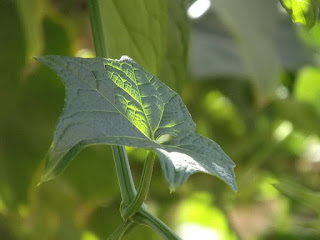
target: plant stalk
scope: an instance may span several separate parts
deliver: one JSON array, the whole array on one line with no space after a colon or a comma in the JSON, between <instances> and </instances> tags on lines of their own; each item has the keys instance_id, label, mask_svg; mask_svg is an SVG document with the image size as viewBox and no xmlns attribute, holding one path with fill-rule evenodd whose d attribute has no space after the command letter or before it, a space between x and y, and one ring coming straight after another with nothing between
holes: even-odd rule
<instances>
[{"instance_id":1,"label":"plant stalk","mask_svg":"<svg viewBox=\"0 0 320 240\"><path fill-rule=\"evenodd\" d=\"M140 223L148 226L151 228L161 236L165 240L182 240L179 236L172 231L169 227L160 220L151 214L146 210L144 209L140 209L132 218L135 222L139 222Z\"/></svg>"},{"instance_id":2,"label":"plant stalk","mask_svg":"<svg viewBox=\"0 0 320 240\"><path fill-rule=\"evenodd\" d=\"M147 196L152 176L153 169L155 158L155 152L151 151L149 151L147 158L145 161L143 170L140 182L138 189L137 194L134 199L128 207L124 208L122 208L121 214L124 219L127 219L131 217L136 213L137 213L142 206Z\"/></svg>"},{"instance_id":3,"label":"plant stalk","mask_svg":"<svg viewBox=\"0 0 320 240\"><path fill-rule=\"evenodd\" d=\"M112 151L118 179L120 190L121 196L122 198L121 209L124 209L128 207L134 200L137 193L134 184L132 176L129 162L125 148L126 147L120 146L112 146Z\"/></svg>"},{"instance_id":4,"label":"plant stalk","mask_svg":"<svg viewBox=\"0 0 320 240\"><path fill-rule=\"evenodd\" d=\"M108 57L107 46L105 37L103 29L103 25L101 20L101 16L99 4L99 0L89 0L88 3L90 19L93 37L96 54L97 57Z\"/></svg>"}]
</instances>

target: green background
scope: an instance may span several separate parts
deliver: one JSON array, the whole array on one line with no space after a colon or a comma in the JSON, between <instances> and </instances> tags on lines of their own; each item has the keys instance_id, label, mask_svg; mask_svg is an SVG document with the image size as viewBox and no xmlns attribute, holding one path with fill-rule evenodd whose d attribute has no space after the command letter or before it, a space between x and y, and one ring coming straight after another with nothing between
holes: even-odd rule
<instances>
[{"instance_id":1,"label":"green background","mask_svg":"<svg viewBox=\"0 0 320 240\"><path fill-rule=\"evenodd\" d=\"M202 231L215 236L219 239L320 239L320 140L320 86L319 51L320 24L318 23L309 31L292 23L290 17L282 11L276 1L241 0L238 5L229 0L217 0L203 17L193 20L187 19L187 9L193 1L136 1L114 1L108 0L103 7L105 26L110 57L118 58L124 54L128 55L165 82L182 96L197 125L197 131L217 142L237 165L235 172L239 190L236 194L223 182L217 178L203 174L195 174L177 191L170 194L158 160L156 163L147 204L150 211L160 218L182 236L191 230L199 239ZM57 121L63 107L65 91L61 80L49 69L33 60L31 56L40 55L93 56L94 52L86 1L78 0L58 1L43 1L1 0L0 6L0 240L19 239L80 239L85 240L106 239L122 221L119 212L120 196L110 146L95 146L84 149L58 178L38 186L46 153L50 146ZM137 185L141 174L145 151L127 148L134 178ZM158 235L146 227L141 226L133 230L124 239L161 239Z\"/></svg>"}]
</instances>

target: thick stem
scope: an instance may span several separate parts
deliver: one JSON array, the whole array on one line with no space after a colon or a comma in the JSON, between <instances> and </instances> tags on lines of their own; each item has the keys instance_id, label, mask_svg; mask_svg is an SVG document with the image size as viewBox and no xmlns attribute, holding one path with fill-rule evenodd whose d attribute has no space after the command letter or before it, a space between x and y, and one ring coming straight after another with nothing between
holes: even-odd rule
<instances>
[{"instance_id":1,"label":"thick stem","mask_svg":"<svg viewBox=\"0 0 320 240\"><path fill-rule=\"evenodd\" d=\"M95 48L97 57L108 57L106 40L105 37L103 29L103 25L101 20L101 16L99 4L99 0L89 0L88 2L89 8L89 12L91 25L94 43Z\"/></svg>"},{"instance_id":2,"label":"thick stem","mask_svg":"<svg viewBox=\"0 0 320 240\"><path fill-rule=\"evenodd\" d=\"M140 182L138 189L137 194L134 199L131 203L127 208L122 208L122 210L121 214L124 219L127 219L131 217L137 212L138 212L146 198L148 193L151 180L155 158L155 152L151 151L149 151L147 158L145 161L143 170Z\"/></svg>"},{"instance_id":3,"label":"thick stem","mask_svg":"<svg viewBox=\"0 0 320 240\"><path fill-rule=\"evenodd\" d=\"M160 235L161 235L164 240L181 240L181 238L176 234L165 224L160 220L151 214L146 210L142 209L140 209L132 218L135 222L139 222L139 223L147 225Z\"/></svg>"},{"instance_id":4,"label":"thick stem","mask_svg":"<svg viewBox=\"0 0 320 240\"><path fill-rule=\"evenodd\" d=\"M136 191L133 180L130 168L130 166L125 147L119 146L112 146L112 148L113 156L117 174L122 200L122 204L121 209L125 208L131 204L134 200L136 195Z\"/></svg>"}]
</instances>

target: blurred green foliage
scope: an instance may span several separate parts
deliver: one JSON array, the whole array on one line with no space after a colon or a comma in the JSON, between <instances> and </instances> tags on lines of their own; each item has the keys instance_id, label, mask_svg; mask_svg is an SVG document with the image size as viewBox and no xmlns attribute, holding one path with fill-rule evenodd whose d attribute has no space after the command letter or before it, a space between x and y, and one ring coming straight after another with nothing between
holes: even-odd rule
<instances>
[{"instance_id":1,"label":"blurred green foliage","mask_svg":"<svg viewBox=\"0 0 320 240\"><path fill-rule=\"evenodd\" d=\"M160 69L158 73L162 80L181 93L197 125L197 131L218 142L237 165L235 169L239 190L236 194L221 181L204 174L195 174L176 193L170 194L158 162L156 165L147 204L149 209L185 237L186 229L197 229L199 239L202 231L220 239L320 239L319 197L320 187L320 127L320 113L319 22L311 31L307 32L290 23L289 15L281 13L276 1L270 1L268 11L258 5L264 1L243 1L236 15L232 14L234 9L225 1L221 1L200 18L191 21L186 18L186 9L192 2L180 0L175 5L169 1L162 1L162 9L168 16L157 16L150 23L161 22L161 31L155 33L146 22L146 15L129 16L130 8L145 9L108 0L105 12L115 15L108 28L114 54L126 54L135 59L137 54L130 47L122 49L121 41L132 41L124 36L142 33L156 48L163 49L161 53L162 62L155 63L148 55L141 55L141 64L151 62L150 67ZM29 59L32 54L77 56L92 55L93 47L86 1L78 0L27 1L3 0L0 3L0 71L0 239L8 240L23 239L73 239L92 240L105 238L122 222L119 212L120 195L110 149L107 145L87 148L80 153L64 173L56 179L37 187L42 172L43 160L52 140L54 128L64 103L64 88L57 76L44 66L39 65ZM145 151L129 148L128 152L134 177L138 181L142 168L142 161ZM124 239L161 239L157 234L142 226L133 230ZM204 43L205 55L197 57L198 42ZM125 29L121 17L129 23ZM149 46L136 44L143 50ZM143 22L135 21L139 17L144 18ZM189 43L189 31L192 36Z\"/></svg>"},{"instance_id":2,"label":"blurred green foliage","mask_svg":"<svg viewBox=\"0 0 320 240\"><path fill-rule=\"evenodd\" d=\"M309 29L311 29L317 21L319 13L319 0L302 0L304 1L298 0L280 0L281 4L292 18L293 21L301 24Z\"/></svg>"}]
</instances>

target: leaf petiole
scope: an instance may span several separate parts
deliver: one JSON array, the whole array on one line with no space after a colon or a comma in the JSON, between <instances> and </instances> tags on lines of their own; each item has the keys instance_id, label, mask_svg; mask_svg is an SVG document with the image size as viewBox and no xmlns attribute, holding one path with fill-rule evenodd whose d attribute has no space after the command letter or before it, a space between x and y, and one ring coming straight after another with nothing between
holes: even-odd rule
<instances>
[{"instance_id":1,"label":"leaf petiole","mask_svg":"<svg viewBox=\"0 0 320 240\"><path fill-rule=\"evenodd\" d=\"M132 201L128 207L123 206L121 213L121 216L125 219L127 219L131 217L136 213L138 212L142 205L145 200L148 193L151 180L152 176L152 174L155 158L156 153L150 150L145 161L143 170L140 182L137 193L133 201Z\"/></svg>"},{"instance_id":2,"label":"leaf petiole","mask_svg":"<svg viewBox=\"0 0 320 240\"><path fill-rule=\"evenodd\" d=\"M161 236L162 236L163 239L168 240L181 240L181 238L176 234L165 224L160 220L151 214L146 210L142 209L140 209L133 217L133 219L134 221L148 226L151 228Z\"/></svg>"},{"instance_id":3,"label":"leaf petiole","mask_svg":"<svg viewBox=\"0 0 320 240\"><path fill-rule=\"evenodd\" d=\"M134 185L132 176L130 166L125 148L125 147L121 146L117 146L113 145L112 148L113 157L116 169L118 179L120 188L120 191L122 199L121 208L125 208L131 204L135 198L136 194L136 190Z\"/></svg>"}]
</instances>

